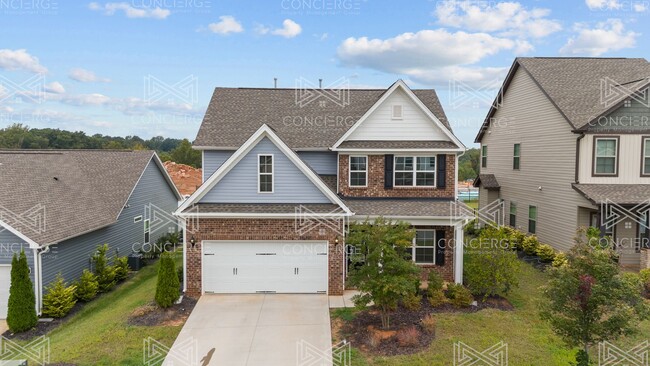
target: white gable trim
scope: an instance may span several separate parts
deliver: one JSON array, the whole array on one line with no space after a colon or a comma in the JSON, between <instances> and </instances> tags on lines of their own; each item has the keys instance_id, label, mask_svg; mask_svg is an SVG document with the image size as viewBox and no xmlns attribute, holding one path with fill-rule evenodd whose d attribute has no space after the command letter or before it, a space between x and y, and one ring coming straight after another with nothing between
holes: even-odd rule
<instances>
[{"instance_id":1,"label":"white gable trim","mask_svg":"<svg viewBox=\"0 0 650 366\"><path fill-rule=\"evenodd\" d=\"M5 222L1 220L0 221L0 227L2 227L9 231L11 233L28 243L30 249L36 249L41 248L41 246L18 230L14 228Z\"/></svg>"},{"instance_id":2,"label":"white gable trim","mask_svg":"<svg viewBox=\"0 0 650 366\"><path fill-rule=\"evenodd\" d=\"M221 165L199 189L180 205L175 214L179 215L190 206L196 203L210 191L230 170L236 166L238 162L264 138L267 137L295 164L304 175L308 177L331 202L340 206L347 214L351 214L351 212L341 199L327 187L325 183L299 158L297 154L286 145L268 125L264 124L233 154Z\"/></svg>"},{"instance_id":3,"label":"white gable trim","mask_svg":"<svg viewBox=\"0 0 650 366\"><path fill-rule=\"evenodd\" d=\"M368 119L371 114L380 106L399 88L403 90L406 94L425 114L431 120L438 126L449 139L462 149L466 149L465 145L452 133L449 130L422 102L412 91L401 78L393 84L382 96L334 145L333 145L332 150L336 150L342 142L346 141L359 126Z\"/></svg>"}]
</instances>

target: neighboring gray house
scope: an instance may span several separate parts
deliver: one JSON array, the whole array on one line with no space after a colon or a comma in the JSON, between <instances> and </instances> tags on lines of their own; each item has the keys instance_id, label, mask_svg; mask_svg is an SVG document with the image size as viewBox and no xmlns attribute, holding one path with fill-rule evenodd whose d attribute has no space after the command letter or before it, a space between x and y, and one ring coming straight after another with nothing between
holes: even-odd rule
<instances>
[{"instance_id":1,"label":"neighboring gray house","mask_svg":"<svg viewBox=\"0 0 650 366\"><path fill-rule=\"evenodd\" d=\"M480 189L480 207L485 207L497 200L502 200L505 213L498 218L504 223L538 236L541 241L565 252L573 245L577 227L600 227L602 232L613 236L621 255L621 265L633 269L648 267L648 211L650 199L650 107L648 96L650 64L644 59L608 58L516 58L501 89L474 142L481 143L481 172L475 183Z\"/></svg>"},{"instance_id":2,"label":"neighboring gray house","mask_svg":"<svg viewBox=\"0 0 650 366\"><path fill-rule=\"evenodd\" d=\"M68 282L76 280L84 269L91 268L90 258L98 246L107 243L110 248L110 255L126 256L146 243L154 243L159 236L178 227L176 220L171 214L177 207L181 197L154 151L80 150L0 150L0 226L0 319L6 316L12 254L25 250L37 299L37 310L41 308L44 289L60 272Z\"/></svg>"}]
</instances>

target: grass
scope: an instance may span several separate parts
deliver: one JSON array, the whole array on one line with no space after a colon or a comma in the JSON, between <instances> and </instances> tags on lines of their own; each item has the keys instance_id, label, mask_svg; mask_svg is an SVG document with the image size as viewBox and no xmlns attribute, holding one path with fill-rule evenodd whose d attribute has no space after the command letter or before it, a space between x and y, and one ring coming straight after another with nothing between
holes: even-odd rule
<instances>
[{"instance_id":1,"label":"grass","mask_svg":"<svg viewBox=\"0 0 650 366\"><path fill-rule=\"evenodd\" d=\"M438 324L435 338L428 350L414 355L390 357L372 357L363 354L355 348L352 353L352 365L359 365L411 365L415 366L448 365L453 363L454 343L461 342L479 351L483 350L501 341L508 344L509 365L538 365L542 366L557 365L565 366L574 361L575 350L568 349L546 324L539 319L537 305L541 296L540 287L546 283L548 275L523 262L519 288L512 291L508 298L515 307L515 311L484 310L475 313L437 314ZM645 321L640 324L639 332L636 336L618 340L615 343L625 349L629 349L648 337L650 333L650 321ZM597 349L592 349L592 359L597 360ZM332 315L343 318L351 315L343 313Z\"/></svg>"},{"instance_id":2,"label":"grass","mask_svg":"<svg viewBox=\"0 0 650 366\"><path fill-rule=\"evenodd\" d=\"M143 268L134 276L110 292L92 301L84 306L82 310L72 316L68 321L49 333L52 363L70 363L78 365L142 365L144 339L150 337L170 347L181 330L181 326L162 326L152 327L132 326L127 324L127 319L133 310L153 300L155 292L158 262ZM181 263L178 259L177 265Z\"/></svg>"},{"instance_id":3,"label":"grass","mask_svg":"<svg viewBox=\"0 0 650 366\"><path fill-rule=\"evenodd\" d=\"M479 203L479 201L477 200L467 200L462 202L466 204L466 205L474 209L478 209Z\"/></svg>"}]
</instances>

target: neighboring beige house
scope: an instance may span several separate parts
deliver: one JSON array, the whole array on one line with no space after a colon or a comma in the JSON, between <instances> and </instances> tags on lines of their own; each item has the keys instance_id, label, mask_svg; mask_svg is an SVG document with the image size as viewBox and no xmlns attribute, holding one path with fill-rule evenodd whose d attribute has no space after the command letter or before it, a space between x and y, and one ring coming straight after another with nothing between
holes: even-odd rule
<instances>
[{"instance_id":1,"label":"neighboring beige house","mask_svg":"<svg viewBox=\"0 0 650 366\"><path fill-rule=\"evenodd\" d=\"M608 58L516 58L500 91L475 140L481 144L481 173L474 183L480 188L480 207L485 207L496 200L503 201L503 215L497 215L499 220L523 231L536 234L540 241L563 251L572 247L577 227L594 226L613 236L621 253L621 265L633 269L648 267L650 180L650 101L648 94L650 63L644 59Z\"/></svg>"}]
</instances>

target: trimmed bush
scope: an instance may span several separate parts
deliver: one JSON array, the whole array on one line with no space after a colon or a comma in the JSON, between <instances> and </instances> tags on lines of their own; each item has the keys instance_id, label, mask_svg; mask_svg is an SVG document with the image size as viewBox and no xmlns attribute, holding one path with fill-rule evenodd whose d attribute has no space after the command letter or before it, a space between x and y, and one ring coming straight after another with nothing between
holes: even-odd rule
<instances>
[{"instance_id":1,"label":"trimmed bush","mask_svg":"<svg viewBox=\"0 0 650 366\"><path fill-rule=\"evenodd\" d=\"M552 263L552 266L558 268L556 267L561 267L567 264L568 262L567 255L564 253L561 252L556 254L554 259Z\"/></svg>"},{"instance_id":2,"label":"trimmed bush","mask_svg":"<svg viewBox=\"0 0 650 366\"><path fill-rule=\"evenodd\" d=\"M161 307L166 308L171 307L180 295L180 283L178 279L178 275L176 271L175 264L172 254L168 253L163 253L160 257L155 298L156 303Z\"/></svg>"},{"instance_id":3,"label":"trimmed bush","mask_svg":"<svg viewBox=\"0 0 650 366\"><path fill-rule=\"evenodd\" d=\"M130 268L128 264L128 257L124 256L123 257L119 257L115 258L114 265L115 280L118 281L122 281L128 278Z\"/></svg>"},{"instance_id":4,"label":"trimmed bush","mask_svg":"<svg viewBox=\"0 0 650 366\"><path fill-rule=\"evenodd\" d=\"M96 275L86 269L84 269L81 276L76 284L76 291L75 293L77 300L84 302L90 301L96 297L98 293L99 289L99 284Z\"/></svg>"},{"instance_id":5,"label":"trimmed bush","mask_svg":"<svg viewBox=\"0 0 650 366\"><path fill-rule=\"evenodd\" d=\"M525 238L522 243L522 248L525 253L529 255L535 255L537 254L537 250L539 246L539 242L536 236L534 235L530 235Z\"/></svg>"},{"instance_id":6,"label":"trimmed bush","mask_svg":"<svg viewBox=\"0 0 650 366\"><path fill-rule=\"evenodd\" d=\"M416 311L420 309L421 307L421 303L422 297L415 293L414 294L408 295L404 297L401 301L403 306L407 309L412 311Z\"/></svg>"},{"instance_id":7,"label":"trimmed bush","mask_svg":"<svg viewBox=\"0 0 650 366\"><path fill-rule=\"evenodd\" d=\"M35 297L33 284L30 278L29 269L26 256L22 249L19 255L14 254L12 261L10 291L8 302L8 311L6 321L11 332L16 333L28 330L36 326L38 319L35 306Z\"/></svg>"},{"instance_id":8,"label":"trimmed bush","mask_svg":"<svg viewBox=\"0 0 650 366\"><path fill-rule=\"evenodd\" d=\"M46 293L43 298L43 313L48 316L56 318L61 318L68 314L77 302L75 292L76 294L76 286L73 285L69 286L65 283L63 276L59 273L54 281L46 287Z\"/></svg>"},{"instance_id":9,"label":"trimmed bush","mask_svg":"<svg viewBox=\"0 0 650 366\"><path fill-rule=\"evenodd\" d=\"M115 268L108 264L107 255L109 249L108 244L98 246L96 254L92 258L94 266L94 272L97 278L99 286L99 292L104 293L110 291L114 287L116 283L116 279Z\"/></svg>"},{"instance_id":10,"label":"trimmed bush","mask_svg":"<svg viewBox=\"0 0 650 366\"><path fill-rule=\"evenodd\" d=\"M437 271L433 270L431 270L428 274L427 278L428 282L427 293L430 294L434 292L440 291L442 290L444 285L444 281L441 276Z\"/></svg>"},{"instance_id":11,"label":"trimmed bush","mask_svg":"<svg viewBox=\"0 0 650 366\"><path fill-rule=\"evenodd\" d=\"M639 276L644 287L646 297L650 297L650 268L645 268L647 269L643 269L639 272Z\"/></svg>"},{"instance_id":12,"label":"trimmed bush","mask_svg":"<svg viewBox=\"0 0 650 366\"><path fill-rule=\"evenodd\" d=\"M470 307L474 299L469 289L460 284L449 284L447 291L447 296L452 304L456 307Z\"/></svg>"},{"instance_id":13,"label":"trimmed bush","mask_svg":"<svg viewBox=\"0 0 650 366\"><path fill-rule=\"evenodd\" d=\"M448 302L448 300L443 290L441 289L429 293L427 298L432 307L437 307L442 305Z\"/></svg>"},{"instance_id":14,"label":"trimmed bush","mask_svg":"<svg viewBox=\"0 0 650 366\"><path fill-rule=\"evenodd\" d=\"M464 269L464 279L467 286L474 295L486 297L496 295L507 295L512 288L518 286L518 282L520 265L516 252L509 250L496 247L489 247L482 250L476 250L468 251L465 258Z\"/></svg>"},{"instance_id":15,"label":"trimmed bush","mask_svg":"<svg viewBox=\"0 0 650 366\"><path fill-rule=\"evenodd\" d=\"M509 241L511 245L511 249L516 250L522 250L522 246L524 241L526 237L526 234L520 231L515 229L511 229L511 232Z\"/></svg>"},{"instance_id":16,"label":"trimmed bush","mask_svg":"<svg viewBox=\"0 0 650 366\"><path fill-rule=\"evenodd\" d=\"M540 244L537 249L536 252L537 256L544 262L552 262L555 258L556 254L554 249L549 245L545 244Z\"/></svg>"}]
</instances>

